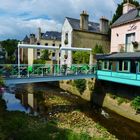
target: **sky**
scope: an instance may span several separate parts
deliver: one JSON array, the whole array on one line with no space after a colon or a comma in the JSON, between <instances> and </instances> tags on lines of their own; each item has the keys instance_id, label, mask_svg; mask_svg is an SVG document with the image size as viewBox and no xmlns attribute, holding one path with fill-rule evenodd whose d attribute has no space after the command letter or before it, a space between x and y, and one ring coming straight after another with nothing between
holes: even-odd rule
<instances>
[{"instance_id":1,"label":"sky","mask_svg":"<svg viewBox=\"0 0 140 140\"><path fill-rule=\"evenodd\" d=\"M62 26L64 22L65 17L80 18L80 13L84 10L86 10L89 15L89 17L90 21L99 22L100 17L103 16L109 19L111 19L117 7L117 4L121 2L123 0L0 0L0 40L11 39L16 39L23 40L23 39L27 33L28 36L31 32L37 34L37 28L41 26L42 32L49 31L61 31Z\"/></svg>"}]
</instances>

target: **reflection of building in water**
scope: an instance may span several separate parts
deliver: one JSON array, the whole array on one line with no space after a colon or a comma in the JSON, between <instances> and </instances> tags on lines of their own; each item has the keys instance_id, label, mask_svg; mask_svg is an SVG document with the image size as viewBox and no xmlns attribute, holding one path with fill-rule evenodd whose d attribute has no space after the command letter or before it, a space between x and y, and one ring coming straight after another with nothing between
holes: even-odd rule
<instances>
[{"instance_id":1,"label":"reflection of building in water","mask_svg":"<svg viewBox=\"0 0 140 140\"><path fill-rule=\"evenodd\" d=\"M17 98L21 100L21 104L26 108L26 111L29 107L30 108L30 112L28 113L32 114L37 115L37 113L42 114L40 113L44 110L44 106L41 104L39 103L43 101L43 94L41 93L35 93L31 92L33 93L28 93L28 86L27 88L27 92L19 91L18 92L16 95L16 99Z\"/></svg>"}]
</instances>

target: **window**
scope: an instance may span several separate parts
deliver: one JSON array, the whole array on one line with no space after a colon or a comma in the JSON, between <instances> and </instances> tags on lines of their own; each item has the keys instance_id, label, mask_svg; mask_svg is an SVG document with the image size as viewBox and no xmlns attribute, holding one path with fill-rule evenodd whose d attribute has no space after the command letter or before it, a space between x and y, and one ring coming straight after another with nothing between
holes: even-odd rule
<instances>
[{"instance_id":1,"label":"window","mask_svg":"<svg viewBox=\"0 0 140 140\"><path fill-rule=\"evenodd\" d=\"M48 43L45 43L45 46L48 46Z\"/></svg>"},{"instance_id":2,"label":"window","mask_svg":"<svg viewBox=\"0 0 140 140\"><path fill-rule=\"evenodd\" d=\"M37 56L40 56L40 52L37 52Z\"/></svg>"},{"instance_id":3,"label":"window","mask_svg":"<svg viewBox=\"0 0 140 140\"><path fill-rule=\"evenodd\" d=\"M67 45L68 43L68 33L65 33L65 37L64 44Z\"/></svg>"},{"instance_id":4,"label":"window","mask_svg":"<svg viewBox=\"0 0 140 140\"><path fill-rule=\"evenodd\" d=\"M126 52L133 52L133 47L132 42L136 41L135 40L135 33L130 33L132 34L126 34L126 44L125 45L126 49L125 47ZM135 28L133 26L135 25L131 26L130 26L130 30L133 30L131 28Z\"/></svg>"},{"instance_id":5,"label":"window","mask_svg":"<svg viewBox=\"0 0 140 140\"><path fill-rule=\"evenodd\" d=\"M61 47L61 44L59 44L59 47Z\"/></svg>"},{"instance_id":6,"label":"window","mask_svg":"<svg viewBox=\"0 0 140 140\"><path fill-rule=\"evenodd\" d=\"M52 45L53 46L55 46L54 42Z\"/></svg>"},{"instance_id":7,"label":"window","mask_svg":"<svg viewBox=\"0 0 140 140\"><path fill-rule=\"evenodd\" d=\"M119 61L119 66L118 64L119 68L118 70L124 72L129 72L130 68L130 62L128 61Z\"/></svg>"},{"instance_id":8,"label":"window","mask_svg":"<svg viewBox=\"0 0 140 140\"><path fill-rule=\"evenodd\" d=\"M138 73L140 73L140 62L138 62Z\"/></svg>"},{"instance_id":9,"label":"window","mask_svg":"<svg viewBox=\"0 0 140 140\"><path fill-rule=\"evenodd\" d=\"M111 66L113 64L109 61L103 61L103 70L111 70Z\"/></svg>"}]
</instances>

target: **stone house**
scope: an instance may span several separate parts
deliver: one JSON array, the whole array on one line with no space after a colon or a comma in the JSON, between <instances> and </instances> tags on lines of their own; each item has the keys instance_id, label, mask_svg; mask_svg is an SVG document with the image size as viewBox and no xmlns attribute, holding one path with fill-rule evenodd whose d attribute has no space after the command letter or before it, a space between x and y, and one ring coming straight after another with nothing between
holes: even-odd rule
<instances>
[{"instance_id":1,"label":"stone house","mask_svg":"<svg viewBox=\"0 0 140 140\"><path fill-rule=\"evenodd\" d=\"M27 35L26 35L22 42L24 44L31 44L42 45L46 45L46 47L49 46L57 46L61 47L61 34L60 32L52 31L48 31L44 33L41 32L41 28L38 28L38 34L36 38L35 34L30 34L29 38ZM33 49L27 48L29 49L23 48L25 49L21 48L20 50L21 62L24 63L29 64L33 64L33 61L37 59L41 59L40 58L42 54L42 49Z\"/></svg>"},{"instance_id":2,"label":"stone house","mask_svg":"<svg viewBox=\"0 0 140 140\"><path fill-rule=\"evenodd\" d=\"M67 46L70 47L89 48L93 48L97 45L101 45L102 46L105 53L109 52L110 50L110 42L108 33L109 27L109 22L106 18L102 17L100 20L100 23L97 23L89 21L89 16L84 10L80 15L80 19L77 19L66 17L64 23L62 27L62 37L61 42L62 46L67 47ZM63 64L65 60L64 56L67 55L67 64L71 65L72 63L72 55L71 51L62 51L61 60L61 64Z\"/></svg>"}]
</instances>

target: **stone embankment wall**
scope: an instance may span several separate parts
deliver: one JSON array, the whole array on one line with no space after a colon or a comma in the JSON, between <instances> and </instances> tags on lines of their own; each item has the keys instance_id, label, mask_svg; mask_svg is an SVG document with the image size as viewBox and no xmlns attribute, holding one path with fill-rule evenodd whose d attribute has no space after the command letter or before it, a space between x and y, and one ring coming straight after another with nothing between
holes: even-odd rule
<instances>
[{"instance_id":1,"label":"stone embankment wall","mask_svg":"<svg viewBox=\"0 0 140 140\"><path fill-rule=\"evenodd\" d=\"M140 96L140 94L136 92L140 90L135 87L135 93L134 91L134 87L132 87L124 85L120 85L115 83L105 82L98 81L94 79L90 79L92 80L86 80L86 88L84 92L83 93L79 93L79 92L74 84L73 80L67 81L61 81L59 84L60 88L73 94L79 96L84 99L91 102L92 104L96 104L100 106L105 107L115 112L120 115L135 121L140 122L140 114L136 114L136 112L130 105L132 100L136 94ZM119 103L119 99L122 99L123 96L124 101L120 102L122 103ZM127 102L124 102L126 101L127 100ZM115 95L115 99L114 97Z\"/></svg>"}]
</instances>

